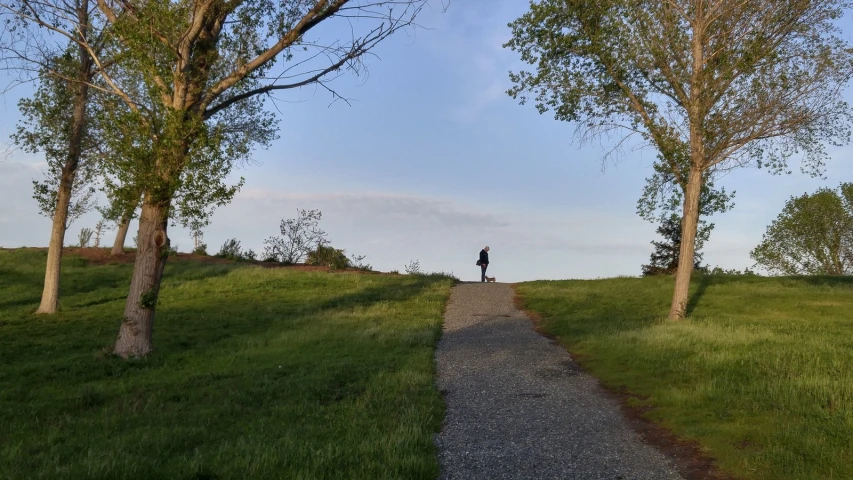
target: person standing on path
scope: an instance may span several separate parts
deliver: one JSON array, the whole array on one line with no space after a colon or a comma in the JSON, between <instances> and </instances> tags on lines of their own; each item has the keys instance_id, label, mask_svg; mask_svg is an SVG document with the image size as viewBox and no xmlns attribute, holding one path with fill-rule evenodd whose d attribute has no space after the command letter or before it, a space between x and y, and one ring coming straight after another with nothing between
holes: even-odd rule
<instances>
[{"instance_id":1,"label":"person standing on path","mask_svg":"<svg viewBox=\"0 0 853 480\"><path fill-rule=\"evenodd\" d=\"M481 282L486 282L486 271L488 267L489 263L489 258L488 254L489 250L489 246L485 246L481 251L479 255L479 259L478 263L481 267Z\"/></svg>"}]
</instances>

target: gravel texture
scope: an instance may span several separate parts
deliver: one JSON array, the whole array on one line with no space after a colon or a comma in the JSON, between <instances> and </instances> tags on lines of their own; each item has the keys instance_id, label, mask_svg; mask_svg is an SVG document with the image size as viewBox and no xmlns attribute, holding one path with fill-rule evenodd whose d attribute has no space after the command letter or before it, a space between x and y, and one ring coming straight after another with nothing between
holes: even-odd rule
<instances>
[{"instance_id":1,"label":"gravel texture","mask_svg":"<svg viewBox=\"0 0 853 480\"><path fill-rule=\"evenodd\" d=\"M514 306L512 288L505 284L468 283L455 286L445 316L444 332L436 353L439 387L444 393L447 406L445 424L437 439L442 479L609 479L680 479L670 461L651 446L646 445L627 424L617 403L605 395L594 378L581 371L563 347L533 331L532 321Z\"/></svg>"}]
</instances>

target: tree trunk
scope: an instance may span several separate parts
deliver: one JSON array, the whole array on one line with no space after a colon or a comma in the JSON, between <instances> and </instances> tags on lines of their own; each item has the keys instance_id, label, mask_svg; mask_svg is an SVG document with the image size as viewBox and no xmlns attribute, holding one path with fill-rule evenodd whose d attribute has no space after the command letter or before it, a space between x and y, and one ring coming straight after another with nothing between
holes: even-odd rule
<instances>
[{"instance_id":1,"label":"tree trunk","mask_svg":"<svg viewBox=\"0 0 853 480\"><path fill-rule=\"evenodd\" d=\"M57 312L59 296L59 283L61 268L62 249L67 226L67 219L75 177L79 166L82 154L82 144L85 133L86 111L89 89L85 81L78 84L74 102L74 109L71 121L67 156L61 170L61 175L53 219L53 225L49 243L44 286L40 305L36 313L45 314L51 314ZM81 79L88 80L91 60L81 46L80 55L80 69L78 74Z\"/></svg>"},{"instance_id":2,"label":"tree trunk","mask_svg":"<svg viewBox=\"0 0 853 480\"><path fill-rule=\"evenodd\" d=\"M150 196L146 194L146 199L143 203L139 221L138 246L135 263L123 319L113 353L124 358L145 356L152 351L152 336L156 305L169 248L167 233L166 203L150 203Z\"/></svg>"},{"instance_id":3,"label":"tree trunk","mask_svg":"<svg viewBox=\"0 0 853 480\"><path fill-rule=\"evenodd\" d=\"M124 253L124 247L132 215L126 215L121 219L113 246L110 255L113 256L120 255Z\"/></svg>"},{"instance_id":4,"label":"tree trunk","mask_svg":"<svg viewBox=\"0 0 853 480\"><path fill-rule=\"evenodd\" d=\"M58 308L59 292L59 283L61 268L62 251L66 229L66 225L73 181L73 175L63 174L60 180L56 207L54 212L52 229L49 243L43 290L40 306L36 312L38 314L51 314L56 312Z\"/></svg>"},{"instance_id":5,"label":"tree trunk","mask_svg":"<svg viewBox=\"0 0 853 480\"><path fill-rule=\"evenodd\" d=\"M698 229L699 211L699 202L703 179L701 168L693 167L690 171L684 199L682 223L682 233L678 266L675 279L675 287L670 311L668 316L669 320L680 320L684 319L689 298L689 290L691 277L694 267L695 243Z\"/></svg>"}]
</instances>

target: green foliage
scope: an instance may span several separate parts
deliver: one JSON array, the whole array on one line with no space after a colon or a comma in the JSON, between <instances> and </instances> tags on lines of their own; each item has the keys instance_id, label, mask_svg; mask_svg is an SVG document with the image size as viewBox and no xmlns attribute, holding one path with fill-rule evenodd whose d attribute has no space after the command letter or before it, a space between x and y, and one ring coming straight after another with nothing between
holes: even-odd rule
<instances>
[{"instance_id":1,"label":"green foliage","mask_svg":"<svg viewBox=\"0 0 853 480\"><path fill-rule=\"evenodd\" d=\"M239 241L233 238L225 241L220 250L215 256L219 258L222 258L239 261L251 261L256 260L256 253L252 250L243 251Z\"/></svg>"},{"instance_id":2,"label":"green foliage","mask_svg":"<svg viewBox=\"0 0 853 480\"><path fill-rule=\"evenodd\" d=\"M39 71L38 85L32 97L19 100L18 107L22 118L18 123L16 132L10 136L15 144L28 153L43 153L47 165L43 180L33 180L33 197L38 203L39 213L49 218L53 218L57 203L59 186L69 156L75 100L77 94L78 84L56 75L74 78L79 67L79 62L72 53L73 45L62 54L45 60L45 66ZM99 173L97 145L98 124L90 118L84 130L80 150L80 158L76 168L67 172L73 179L71 200L69 205L66 228L76 219L95 208L95 186Z\"/></svg>"},{"instance_id":3,"label":"green foliage","mask_svg":"<svg viewBox=\"0 0 853 480\"><path fill-rule=\"evenodd\" d=\"M663 221L656 231L664 237L665 241L651 241L655 248L650 257L650 264L642 266L642 276L667 275L675 274L679 264L682 233L682 223L680 217L673 215ZM700 251L711 232L706 229L700 231L697 236L694 257L694 270L703 270L701 263L703 255Z\"/></svg>"},{"instance_id":4,"label":"green foliage","mask_svg":"<svg viewBox=\"0 0 853 480\"><path fill-rule=\"evenodd\" d=\"M532 101L540 112L553 111L556 119L577 123L581 135L593 136L621 132L636 134L659 150L662 169L679 184L686 184L680 155L693 144L702 144L702 158L687 157L701 172L726 171L749 163L778 172L786 171L789 158L802 155L804 168L820 173L827 155L824 141L849 142L850 109L839 94L853 72L853 51L840 34L836 21L852 3L847 0L829 0L818 2L788 2L777 0L746 0L735 6L722 2L704 9L673 7L673 3L656 0L544 0L531 4L529 12L511 23L512 37L505 46L515 50L533 70L511 73L512 88L507 92L523 104ZM695 73L691 66L702 60L703 69ZM693 58L696 51L707 57Z\"/></svg>"},{"instance_id":5,"label":"green foliage","mask_svg":"<svg viewBox=\"0 0 853 480\"><path fill-rule=\"evenodd\" d=\"M509 95L523 103L533 102L540 114L551 110L557 120L572 122L580 139L617 137L617 147L652 145L658 150L657 174L652 176L638 208L641 213L683 198L684 231L691 236L698 232L703 182L714 179L716 174L751 165L777 173L787 172L790 159L801 158L802 169L814 175L822 174L829 144L843 145L850 141L851 108L841 95L853 74L853 50L839 29L839 21L853 4L851 0L798 1L762 0L695 2L649 0L542 0L531 2L529 12L511 23L512 36L505 46L518 52L531 71L511 72ZM669 318L683 318L690 268L678 271ZM706 185L706 210L729 209L731 196ZM677 194L667 196L666 188Z\"/></svg>"},{"instance_id":6,"label":"green foliage","mask_svg":"<svg viewBox=\"0 0 853 480\"><path fill-rule=\"evenodd\" d=\"M193 254L206 256L208 255L207 248L207 244L203 243L201 243L196 247L194 248L192 252Z\"/></svg>"},{"instance_id":7,"label":"green foliage","mask_svg":"<svg viewBox=\"0 0 853 480\"><path fill-rule=\"evenodd\" d=\"M772 273L786 275L848 275L853 273L853 183L843 183L835 190L823 188L814 193L790 198L780 214L768 227L759 245L750 253L757 264Z\"/></svg>"},{"instance_id":8,"label":"green foliage","mask_svg":"<svg viewBox=\"0 0 853 480\"><path fill-rule=\"evenodd\" d=\"M452 282L441 278L376 275L344 275L175 260L168 263L158 306L157 349L145 360L126 362L108 354L117 318L122 315L131 265L88 265L70 255L63 259L63 310L54 317L37 319L31 314L40 297L45 252L32 250L0 250L0 366L0 478L188 478L434 479L440 474L433 439L440 429L444 406L434 383L434 348L441 334L442 314Z\"/></svg>"},{"instance_id":9,"label":"green foliage","mask_svg":"<svg viewBox=\"0 0 853 480\"><path fill-rule=\"evenodd\" d=\"M344 250L335 248L330 245L318 245L315 249L309 252L306 258L306 263L310 265L319 265L326 266L332 269L348 269L351 265L350 260L346 255Z\"/></svg>"},{"instance_id":10,"label":"green foliage","mask_svg":"<svg viewBox=\"0 0 853 480\"><path fill-rule=\"evenodd\" d=\"M658 159L653 165L653 175L647 178L642 194L637 203L636 211L641 218L653 223L664 223L674 216L681 217L683 213L684 193L686 189L685 181L689 176L690 165L688 148L684 144L670 152L671 159L665 160L658 153ZM697 241L707 242L715 225L702 219L719 213L725 213L733 208L735 192L728 193L725 188L715 188L713 172L706 172L703 179L699 202L699 213L700 217L697 234ZM672 170L674 165L679 169L676 175Z\"/></svg>"},{"instance_id":11,"label":"green foliage","mask_svg":"<svg viewBox=\"0 0 853 480\"><path fill-rule=\"evenodd\" d=\"M158 297L156 292L152 290L149 290L142 293L139 300L139 307L144 309L148 309L156 307Z\"/></svg>"},{"instance_id":12,"label":"green foliage","mask_svg":"<svg viewBox=\"0 0 853 480\"><path fill-rule=\"evenodd\" d=\"M759 274L747 267L742 271L735 269L724 269L718 266L716 266L711 269L708 272L709 275L718 276L756 276Z\"/></svg>"}]
</instances>

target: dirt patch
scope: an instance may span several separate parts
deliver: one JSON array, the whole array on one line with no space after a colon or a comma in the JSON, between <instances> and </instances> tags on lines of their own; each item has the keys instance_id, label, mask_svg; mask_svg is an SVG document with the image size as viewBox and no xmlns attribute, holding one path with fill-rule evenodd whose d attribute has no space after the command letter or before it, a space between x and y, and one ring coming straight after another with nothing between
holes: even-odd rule
<instances>
[{"instance_id":1,"label":"dirt patch","mask_svg":"<svg viewBox=\"0 0 853 480\"><path fill-rule=\"evenodd\" d=\"M698 442L681 439L669 429L650 420L648 415L656 409L647 400L623 388L610 388L599 381L599 385L612 398L619 402L623 414L634 431L640 435L644 442L653 446L673 460L677 470L686 480L736 480L736 478L722 472L717 468L714 460L705 453ZM594 377L584 364L584 357L573 352L555 337L542 330L542 316L535 312L526 310L514 284L513 285L515 307L525 313L532 321L536 332L560 344L569 351L574 362L582 369Z\"/></svg>"}]
</instances>

